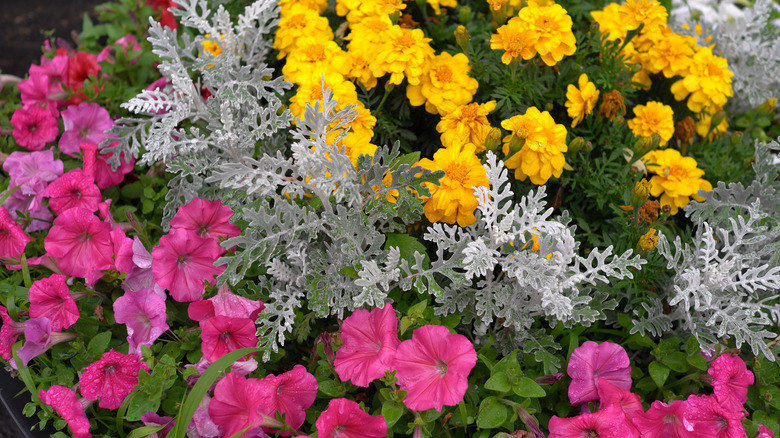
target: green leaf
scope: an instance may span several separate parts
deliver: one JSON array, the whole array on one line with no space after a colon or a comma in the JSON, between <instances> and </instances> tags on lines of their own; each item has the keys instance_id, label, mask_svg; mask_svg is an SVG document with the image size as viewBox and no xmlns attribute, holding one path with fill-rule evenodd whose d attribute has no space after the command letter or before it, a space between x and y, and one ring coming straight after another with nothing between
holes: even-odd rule
<instances>
[{"instance_id":1,"label":"green leaf","mask_svg":"<svg viewBox=\"0 0 780 438\"><path fill-rule=\"evenodd\" d=\"M130 421L140 421L141 415L147 412L155 412L159 409L161 402L161 397L157 396L158 397L151 396L143 392L139 392L137 391L135 396L127 409L127 412L124 419Z\"/></svg>"},{"instance_id":2,"label":"green leaf","mask_svg":"<svg viewBox=\"0 0 780 438\"><path fill-rule=\"evenodd\" d=\"M512 390L512 386L509 382L509 378L505 372L499 372L497 373L493 373L489 379L484 384L485 388L494 391L504 393L508 392Z\"/></svg>"},{"instance_id":3,"label":"green leaf","mask_svg":"<svg viewBox=\"0 0 780 438\"><path fill-rule=\"evenodd\" d=\"M351 266L347 266L338 271L343 275L345 275L353 279L355 279L359 278L358 272L355 268Z\"/></svg>"},{"instance_id":4,"label":"green leaf","mask_svg":"<svg viewBox=\"0 0 780 438\"><path fill-rule=\"evenodd\" d=\"M132 430L125 438L144 438L159 431L163 429L167 425L161 425L159 426L145 426Z\"/></svg>"},{"instance_id":5,"label":"green leaf","mask_svg":"<svg viewBox=\"0 0 780 438\"><path fill-rule=\"evenodd\" d=\"M514 393L519 396L533 398L544 397L546 394L545 390L533 380L527 377L522 377L518 383L513 388Z\"/></svg>"},{"instance_id":6,"label":"green leaf","mask_svg":"<svg viewBox=\"0 0 780 438\"><path fill-rule=\"evenodd\" d=\"M679 351L662 356L661 358L661 362L672 370L681 373L688 371L687 358L686 354L680 351Z\"/></svg>"},{"instance_id":7,"label":"green leaf","mask_svg":"<svg viewBox=\"0 0 780 438\"><path fill-rule=\"evenodd\" d=\"M655 361L649 364L648 370L651 377L658 387L662 388L668 377L670 373L670 369L666 366L659 362Z\"/></svg>"},{"instance_id":8,"label":"green leaf","mask_svg":"<svg viewBox=\"0 0 780 438\"><path fill-rule=\"evenodd\" d=\"M506 420L508 416L508 411L506 406L500 403L497 397L491 396L482 400L479 407L479 411L477 419L477 427L481 429L492 429L501 426Z\"/></svg>"},{"instance_id":9,"label":"green leaf","mask_svg":"<svg viewBox=\"0 0 780 438\"><path fill-rule=\"evenodd\" d=\"M403 403L389 401L385 401L382 406L381 413L387 423L388 429L392 428L395 423L402 417L405 411L405 407Z\"/></svg>"},{"instance_id":10,"label":"green leaf","mask_svg":"<svg viewBox=\"0 0 780 438\"><path fill-rule=\"evenodd\" d=\"M708 370L709 366L705 358L698 353L695 353L687 356L687 363L692 366L700 370L704 371Z\"/></svg>"},{"instance_id":11,"label":"green leaf","mask_svg":"<svg viewBox=\"0 0 780 438\"><path fill-rule=\"evenodd\" d=\"M111 339L112 334L109 330L98 334L91 339L90 340L87 347L87 352L91 355L95 357L100 357L106 350Z\"/></svg>"},{"instance_id":12,"label":"green leaf","mask_svg":"<svg viewBox=\"0 0 780 438\"><path fill-rule=\"evenodd\" d=\"M399 248L401 258L407 261L410 266L414 266L415 262L414 253L418 252L425 255L423 262L423 267L428 269L429 263L429 258L426 251L425 246L412 236L406 234L388 233L386 236L386 241L384 247L386 250L392 247L396 247Z\"/></svg>"},{"instance_id":13,"label":"green leaf","mask_svg":"<svg viewBox=\"0 0 780 438\"><path fill-rule=\"evenodd\" d=\"M318 390L323 394L329 397L335 398L340 397L344 395L344 390L341 385L337 382L333 380L326 380L318 383Z\"/></svg>"}]
</instances>

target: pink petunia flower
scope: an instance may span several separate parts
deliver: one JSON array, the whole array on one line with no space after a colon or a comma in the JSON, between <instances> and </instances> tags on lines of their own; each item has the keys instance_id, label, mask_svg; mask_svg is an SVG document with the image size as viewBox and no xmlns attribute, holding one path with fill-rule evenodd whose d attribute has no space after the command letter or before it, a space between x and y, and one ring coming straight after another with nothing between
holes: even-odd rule
<instances>
[{"instance_id":1,"label":"pink petunia flower","mask_svg":"<svg viewBox=\"0 0 780 438\"><path fill-rule=\"evenodd\" d=\"M221 429L217 424L212 421L210 415L209 417L208 409L211 399L207 394L201 400L193 416L192 422L190 424L187 431L187 438L217 438L223 436Z\"/></svg>"},{"instance_id":2,"label":"pink petunia flower","mask_svg":"<svg viewBox=\"0 0 780 438\"><path fill-rule=\"evenodd\" d=\"M744 411L734 411L720 404L714 395L690 395L686 401L687 409L684 415L684 420L692 424L697 437L718 438L746 438L746 434L743 426L741 422L745 415Z\"/></svg>"},{"instance_id":3,"label":"pink petunia flower","mask_svg":"<svg viewBox=\"0 0 780 438\"><path fill-rule=\"evenodd\" d=\"M203 357L212 363L225 354L238 349L257 346L258 340L256 334L256 329L253 320L246 318L233 318L222 316L215 316L199 323L201 328L202 347Z\"/></svg>"},{"instance_id":4,"label":"pink petunia flower","mask_svg":"<svg viewBox=\"0 0 780 438\"><path fill-rule=\"evenodd\" d=\"M77 207L93 212L97 211L102 198L100 190L94 183L92 179L87 176L79 169L75 169L66 173L51 183L46 190L46 196L50 197L49 203L49 207L58 215L64 211L72 208Z\"/></svg>"},{"instance_id":5,"label":"pink petunia flower","mask_svg":"<svg viewBox=\"0 0 780 438\"><path fill-rule=\"evenodd\" d=\"M109 409L117 409L138 383L138 373L142 369L149 373L150 370L139 354L130 354L126 355L112 349L102 355L101 359L85 367L79 381L82 395L91 400L99 400L99 407Z\"/></svg>"},{"instance_id":6,"label":"pink petunia flower","mask_svg":"<svg viewBox=\"0 0 780 438\"><path fill-rule=\"evenodd\" d=\"M225 266L215 267L214 263L223 251L215 240L203 238L188 230L177 229L160 238L159 245L152 249L152 270L156 282L170 292L173 299L180 302L200 301L205 290L204 281L212 285L216 282L214 276L224 272Z\"/></svg>"},{"instance_id":7,"label":"pink petunia flower","mask_svg":"<svg viewBox=\"0 0 780 438\"><path fill-rule=\"evenodd\" d=\"M25 342L23 346L17 350L17 354L23 365L26 367L30 360L46 352L52 346L61 342L66 342L76 338L77 334L52 331L51 321L47 317L29 319L24 323L25 327L24 333L25 337ZM15 369L17 364L12 361L12 365Z\"/></svg>"},{"instance_id":8,"label":"pink petunia flower","mask_svg":"<svg viewBox=\"0 0 780 438\"><path fill-rule=\"evenodd\" d=\"M147 436L146 438L165 438L175 424L175 420L173 417L165 416L161 417L154 412L146 412L139 417L144 424L144 426L165 426L161 430Z\"/></svg>"},{"instance_id":9,"label":"pink petunia flower","mask_svg":"<svg viewBox=\"0 0 780 438\"><path fill-rule=\"evenodd\" d=\"M48 143L54 141L59 134L59 126L57 120L57 110L53 108L43 108L37 105L29 105L18 109L14 112L11 118L11 123L13 127L12 133L18 145L32 151L39 151Z\"/></svg>"},{"instance_id":10,"label":"pink petunia flower","mask_svg":"<svg viewBox=\"0 0 780 438\"><path fill-rule=\"evenodd\" d=\"M400 388L408 392L403 401L409 409L421 411L433 408L440 412L443 405L454 406L462 400L468 387L467 377L476 364L477 356L472 343L464 336L450 333L446 327L437 325L427 325L413 330L412 339L401 342L398 346L393 365L396 370Z\"/></svg>"},{"instance_id":11,"label":"pink petunia flower","mask_svg":"<svg viewBox=\"0 0 780 438\"><path fill-rule=\"evenodd\" d=\"M685 415L689 405L685 401L679 400L675 400L669 404L659 401L654 401L651 405L647 412L640 412L633 416L633 422L636 427L641 433L643 438L697 438L701 436L694 432L693 425L685 419Z\"/></svg>"},{"instance_id":12,"label":"pink petunia flower","mask_svg":"<svg viewBox=\"0 0 780 438\"><path fill-rule=\"evenodd\" d=\"M126 154L122 152L120 158L120 164L115 171L108 162L115 152L101 152L97 144L93 143L80 143L79 147L83 150L83 171L84 175L94 180L97 186L102 189L117 185L123 181L126 174L131 172L134 168L135 161L134 157L130 156L129 162L126 158ZM111 146L115 145L119 142L112 142Z\"/></svg>"},{"instance_id":13,"label":"pink petunia flower","mask_svg":"<svg viewBox=\"0 0 780 438\"><path fill-rule=\"evenodd\" d=\"M262 425L262 416L259 409L262 396L258 390L260 382L256 379L248 379L233 373L229 373L218 382L214 390L214 396L211 400L208 407L208 414L214 423L221 427L225 437L230 437L247 427L257 428Z\"/></svg>"},{"instance_id":14,"label":"pink petunia flower","mask_svg":"<svg viewBox=\"0 0 780 438\"><path fill-rule=\"evenodd\" d=\"M64 99L66 95L63 88L64 84L67 82L69 58L65 55L57 55L52 59L42 57L40 66L36 65L31 65L29 71L31 76L34 74L40 74L48 77L49 83L48 98L56 100L58 106L64 105Z\"/></svg>"},{"instance_id":15,"label":"pink petunia flower","mask_svg":"<svg viewBox=\"0 0 780 438\"><path fill-rule=\"evenodd\" d=\"M93 436L89 433L90 423L85 414L86 406L92 403L78 398L77 394L72 389L62 386L56 385L46 390L40 390L38 395L43 403L52 407L66 422L72 433L75 438L90 438Z\"/></svg>"},{"instance_id":16,"label":"pink petunia flower","mask_svg":"<svg viewBox=\"0 0 780 438\"><path fill-rule=\"evenodd\" d=\"M127 340L129 344L128 353L139 353L141 345L151 346L156 339L169 328L166 322L166 309L165 300L149 288L137 291L126 291L124 295L116 299L113 305L116 322L126 324L128 333Z\"/></svg>"},{"instance_id":17,"label":"pink petunia flower","mask_svg":"<svg viewBox=\"0 0 780 438\"><path fill-rule=\"evenodd\" d=\"M105 132L113 127L114 123L107 110L95 103L80 103L82 104L70 106L61 113L64 125L64 131L59 141L59 146L62 151L67 154L74 157L79 151L79 147L80 143L92 143L99 144L109 136Z\"/></svg>"},{"instance_id":18,"label":"pink petunia flower","mask_svg":"<svg viewBox=\"0 0 780 438\"><path fill-rule=\"evenodd\" d=\"M50 96L52 90L51 83L51 77L42 71L31 71L28 78L19 82L17 86L21 93L21 98L23 106L51 103L53 107L56 105L54 96Z\"/></svg>"},{"instance_id":19,"label":"pink petunia flower","mask_svg":"<svg viewBox=\"0 0 780 438\"><path fill-rule=\"evenodd\" d=\"M586 402L598 400L598 390L597 379L602 378L610 382L619 388L627 390L631 388L630 363L627 354L621 345L609 342L599 344L591 341L587 341L574 350L570 357L567 372L572 379L568 392L569 399L572 405L578 405Z\"/></svg>"},{"instance_id":20,"label":"pink petunia flower","mask_svg":"<svg viewBox=\"0 0 780 438\"><path fill-rule=\"evenodd\" d=\"M0 258L20 259L27 244L31 241L31 237L25 233L21 226L14 221L5 207L0 206Z\"/></svg>"},{"instance_id":21,"label":"pink petunia flower","mask_svg":"<svg viewBox=\"0 0 780 438\"><path fill-rule=\"evenodd\" d=\"M367 387L371 381L383 377L386 371L392 369L394 357L400 341L397 335L397 318L391 305L386 303L382 309L377 308L371 311L363 309L357 309L348 317L344 319L341 332L342 345L336 352L334 366L336 372L342 381L351 380L356 386Z\"/></svg>"},{"instance_id":22,"label":"pink petunia flower","mask_svg":"<svg viewBox=\"0 0 780 438\"><path fill-rule=\"evenodd\" d=\"M62 272L68 275L85 278L90 285L102 276L102 270L111 269L114 265L111 257L114 252L110 232L110 226L106 223L101 221L91 212L82 208L72 208L59 215L54 221L54 225L44 241L44 247L49 255L57 258L58 265Z\"/></svg>"},{"instance_id":23,"label":"pink petunia flower","mask_svg":"<svg viewBox=\"0 0 780 438\"><path fill-rule=\"evenodd\" d=\"M321 413L315 424L319 437L358 438L381 438L387 436L387 423L381 415L373 416L361 410L358 404L354 401L343 398L338 398L330 400L326 410Z\"/></svg>"},{"instance_id":24,"label":"pink petunia flower","mask_svg":"<svg viewBox=\"0 0 780 438\"><path fill-rule=\"evenodd\" d=\"M259 381L259 391L263 396L260 402L260 410L266 415L273 418L277 412L285 415L285 422L294 429L298 429L303 423L306 417L305 412L313 403L317 395L318 385L316 378L301 365L295 365L293 369L278 376L269 374ZM282 431L279 436L292 436L292 431ZM270 428L265 430L271 432Z\"/></svg>"},{"instance_id":25,"label":"pink petunia flower","mask_svg":"<svg viewBox=\"0 0 780 438\"><path fill-rule=\"evenodd\" d=\"M30 305L29 309L30 317L34 318L47 317L51 322L51 328L55 331L59 331L72 325L77 321L80 315L75 301L66 283L66 275L53 274L49 277L34 281L29 290L29 297Z\"/></svg>"},{"instance_id":26,"label":"pink petunia flower","mask_svg":"<svg viewBox=\"0 0 780 438\"><path fill-rule=\"evenodd\" d=\"M134 236L132 240L122 242L119 249L116 250L115 263L117 270L127 274L122 285L123 290L138 290L150 288L164 300L167 296L164 289L156 283L151 269L152 261L152 257L138 237Z\"/></svg>"},{"instance_id":27,"label":"pink petunia flower","mask_svg":"<svg viewBox=\"0 0 780 438\"><path fill-rule=\"evenodd\" d=\"M216 295L206 300L191 303L188 308L188 316L195 321L201 321L216 316L225 316L233 318L248 318L252 320L256 320L259 314L265 307L264 302L257 300L253 300L235 294L231 292L227 285L223 285L218 290Z\"/></svg>"},{"instance_id":28,"label":"pink petunia flower","mask_svg":"<svg viewBox=\"0 0 780 438\"><path fill-rule=\"evenodd\" d=\"M220 200L210 201L200 198L196 198L180 208L171 220L171 227L176 229L180 228L190 230L199 236L217 239L234 237L239 235L241 231L235 224L228 222L233 213L229 207L224 206Z\"/></svg>"},{"instance_id":29,"label":"pink petunia flower","mask_svg":"<svg viewBox=\"0 0 780 438\"><path fill-rule=\"evenodd\" d=\"M761 425L759 428L758 433L755 438L775 438L775 434L764 425Z\"/></svg>"},{"instance_id":30,"label":"pink petunia flower","mask_svg":"<svg viewBox=\"0 0 780 438\"><path fill-rule=\"evenodd\" d=\"M11 218L15 220L19 218L20 214L24 214L27 225L23 227L27 233L50 228L53 215L43 203L45 192L45 185L42 181L37 181L34 186L22 185L8 197L3 205L7 210ZM5 196L4 192L0 196Z\"/></svg>"},{"instance_id":31,"label":"pink petunia flower","mask_svg":"<svg viewBox=\"0 0 780 438\"><path fill-rule=\"evenodd\" d=\"M720 404L733 411L742 411L743 405L747 400L747 387L754 383L754 377L753 373L747 370L745 363L740 357L732 356L728 354L722 354L715 359L710 365L708 373L712 378L712 384L714 388L715 397Z\"/></svg>"},{"instance_id":32,"label":"pink petunia flower","mask_svg":"<svg viewBox=\"0 0 780 438\"><path fill-rule=\"evenodd\" d=\"M627 390L619 388L603 378L598 378L598 393L600 404L600 409L610 405L616 405L620 407L627 419L629 427L636 430L632 422L636 415L644 413L644 409L639 396Z\"/></svg>"},{"instance_id":33,"label":"pink petunia flower","mask_svg":"<svg viewBox=\"0 0 780 438\"><path fill-rule=\"evenodd\" d=\"M17 340L19 335L23 334L25 329L25 324L17 322L11 319L7 309L2 305L0 305L0 318L2 318L2 326L0 326L0 357L1 357L7 360L12 360L12 346Z\"/></svg>"},{"instance_id":34,"label":"pink petunia flower","mask_svg":"<svg viewBox=\"0 0 780 438\"><path fill-rule=\"evenodd\" d=\"M549 422L549 427L550 433L548 438L575 438L588 437L613 438L639 438L639 434L631 430L621 408L617 405L609 405L594 413L585 413L575 417L569 418L561 418L554 415Z\"/></svg>"},{"instance_id":35,"label":"pink petunia flower","mask_svg":"<svg viewBox=\"0 0 780 438\"><path fill-rule=\"evenodd\" d=\"M10 180L10 186L23 185L33 187L37 184L42 183L43 187L63 174L63 163L60 159L54 160L53 148L40 151L30 152L14 151L5 160L2 166L5 171L9 174Z\"/></svg>"}]
</instances>

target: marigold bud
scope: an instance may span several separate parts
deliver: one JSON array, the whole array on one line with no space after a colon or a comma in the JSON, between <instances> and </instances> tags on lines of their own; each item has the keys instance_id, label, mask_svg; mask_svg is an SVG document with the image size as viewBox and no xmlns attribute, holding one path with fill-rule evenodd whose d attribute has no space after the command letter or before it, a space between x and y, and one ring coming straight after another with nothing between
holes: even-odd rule
<instances>
[{"instance_id":1,"label":"marigold bud","mask_svg":"<svg viewBox=\"0 0 780 438\"><path fill-rule=\"evenodd\" d=\"M471 38L468 31L465 26L459 25L454 32L455 38L456 38L456 42L463 52L466 53L468 50L467 45Z\"/></svg>"},{"instance_id":2,"label":"marigold bud","mask_svg":"<svg viewBox=\"0 0 780 438\"><path fill-rule=\"evenodd\" d=\"M654 144L654 140L652 136L642 137L635 141L633 149L634 153L639 157L641 157L652 150L655 149ZM656 133L652 135L657 135Z\"/></svg>"},{"instance_id":3,"label":"marigold bud","mask_svg":"<svg viewBox=\"0 0 780 438\"><path fill-rule=\"evenodd\" d=\"M647 252L651 252L656 246L661 235L655 235L656 231L654 228L650 228L647 233L646 233L639 238L638 247L643 251Z\"/></svg>"},{"instance_id":4,"label":"marigold bud","mask_svg":"<svg viewBox=\"0 0 780 438\"><path fill-rule=\"evenodd\" d=\"M500 146L501 142L501 129L493 127L488 133L485 139L485 143L484 145L486 149L491 151L495 150Z\"/></svg>"},{"instance_id":5,"label":"marigold bud","mask_svg":"<svg viewBox=\"0 0 780 438\"><path fill-rule=\"evenodd\" d=\"M471 8L468 6L463 6L459 9L458 14L458 18L460 23L462 24L466 24L470 22L471 20Z\"/></svg>"},{"instance_id":6,"label":"marigold bud","mask_svg":"<svg viewBox=\"0 0 780 438\"><path fill-rule=\"evenodd\" d=\"M516 135L512 135L509 142L509 151L511 155L521 150L525 143L526 139Z\"/></svg>"},{"instance_id":7,"label":"marigold bud","mask_svg":"<svg viewBox=\"0 0 780 438\"><path fill-rule=\"evenodd\" d=\"M602 95L602 102L599 108L599 113L610 120L611 120L618 115L624 116L626 112L625 104L622 96L617 90L613 90Z\"/></svg>"},{"instance_id":8,"label":"marigold bud","mask_svg":"<svg viewBox=\"0 0 780 438\"><path fill-rule=\"evenodd\" d=\"M696 133L696 121L690 116L688 116L676 124L675 129L675 138L682 144L692 144Z\"/></svg>"},{"instance_id":9,"label":"marigold bud","mask_svg":"<svg viewBox=\"0 0 780 438\"><path fill-rule=\"evenodd\" d=\"M713 114L711 120L711 124L710 122L711 129L715 129L726 119L726 115L725 111L721 110Z\"/></svg>"},{"instance_id":10,"label":"marigold bud","mask_svg":"<svg viewBox=\"0 0 780 438\"><path fill-rule=\"evenodd\" d=\"M778 100L777 98L770 98L763 102L757 109L758 114L762 115L766 115L770 114L777 104Z\"/></svg>"},{"instance_id":11,"label":"marigold bud","mask_svg":"<svg viewBox=\"0 0 780 438\"><path fill-rule=\"evenodd\" d=\"M545 104L544 110L549 112L553 110L554 108L553 104L550 102L549 102Z\"/></svg>"},{"instance_id":12,"label":"marigold bud","mask_svg":"<svg viewBox=\"0 0 780 438\"><path fill-rule=\"evenodd\" d=\"M568 152L573 153L575 153L579 151L584 147L586 142L585 141L583 137L575 137L568 145Z\"/></svg>"},{"instance_id":13,"label":"marigold bud","mask_svg":"<svg viewBox=\"0 0 780 438\"><path fill-rule=\"evenodd\" d=\"M741 142L743 137L743 132L739 131L735 131L731 136L730 141L731 139L732 144L737 144Z\"/></svg>"},{"instance_id":14,"label":"marigold bud","mask_svg":"<svg viewBox=\"0 0 780 438\"><path fill-rule=\"evenodd\" d=\"M649 196L652 185L647 179L643 178L636 182L632 190L631 203L634 207L638 208L644 205L647 200Z\"/></svg>"}]
</instances>

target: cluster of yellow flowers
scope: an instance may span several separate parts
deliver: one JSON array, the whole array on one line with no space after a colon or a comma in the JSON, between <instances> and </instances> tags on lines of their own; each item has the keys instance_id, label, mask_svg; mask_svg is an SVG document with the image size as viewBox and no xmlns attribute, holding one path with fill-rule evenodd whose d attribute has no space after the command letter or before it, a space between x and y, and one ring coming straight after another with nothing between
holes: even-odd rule
<instances>
[{"instance_id":1,"label":"cluster of yellow flowers","mask_svg":"<svg viewBox=\"0 0 780 438\"><path fill-rule=\"evenodd\" d=\"M573 23L571 18L563 7L554 3L548 6L542 6L536 2L529 2L529 4L521 9L516 16L512 18L504 25L497 29L497 34L492 35L490 42L492 50L504 50L501 60L506 65L521 59L530 60L538 53L546 65L552 66L558 63L563 57L572 55L576 49L576 40L571 28Z\"/></svg>"}]
</instances>

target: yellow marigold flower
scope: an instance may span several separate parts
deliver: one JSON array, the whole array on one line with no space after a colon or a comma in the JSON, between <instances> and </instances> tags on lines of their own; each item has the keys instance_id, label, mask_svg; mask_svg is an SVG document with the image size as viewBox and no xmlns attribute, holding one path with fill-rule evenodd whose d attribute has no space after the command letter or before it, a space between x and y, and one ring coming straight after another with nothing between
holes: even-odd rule
<instances>
[{"instance_id":1,"label":"yellow marigold flower","mask_svg":"<svg viewBox=\"0 0 780 438\"><path fill-rule=\"evenodd\" d=\"M727 101L728 97L733 94L732 83L733 72L728 69L727 60L713 54L711 47L699 48L692 60L685 77L671 85L671 90L675 98L680 101L688 97L687 106L692 112L699 112L712 107L723 107Z\"/></svg>"},{"instance_id":2,"label":"yellow marigold flower","mask_svg":"<svg viewBox=\"0 0 780 438\"><path fill-rule=\"evenodd\" d=\"M376 44L351 44L347 54L350 60L351 69L346 76L351 79L355 79L364 85L367 90L374 88L377 83L377 79L373 74L371 67L376 51L380 46Z\"/></svg>"},{"instance_id":3,"label":"yellow marigold flower","mask_svg":"<svg viewBox=\"0 0 780 438\"><path fill-rule=\"evenodd\" d=\"M622 18L620 14L620 5L617 3L608 3L601 11L593 11L590 13L596 23L598 23L601 35L607 35L607 40L612 41L625 38L628 30L627 24Z\"/></svg>"},{"instance_id":4,"label":"yellow marigold flower","mask_svg":"<svg viewBox=\"0 0 780 438\"><path fill-rule=\"evenodd\" d=\"M650 228L646 233L642 235L639 239L638 245L641 250L647 252L651 252L656 246L660 238L660 235L655 235L657 230Z\"/></svg>"},{"instance_id":5,"label":"yellow marigold flower","mask_svg":"<svg viewBox=\"0 0 780 438\"><path fill-rule=\"evenodd\" d=\"M637 29L642 24L644 24L643 31L666 26L668 18L668 13L665 7L656 0L626 0L626 3L620 5L619 11L621 20L625 22L629 30Z\"/></svg>"},{"instance_id":6,"label":"yellow marigold flower","mask_svg":"<svg viewBox=\"0 0 780 438\"><path fill-rule=\"evenodd\" d=\"M406 94L412 106L419 106L425 104L426 111L433 114L445 115L455 107L469 103L476 92L479 84L477 80L469 76L470 66L468 57L461 52L453 56L446 52L434 57L426 64L427 72L421 75L419 84L406 86Z\"/></svg>"},{"instance_id":7,"label":"yellow marigold flower","mask_svg":"<svg viewBox=\"0 0 780 438\"><path fill-rule=\"evenodd\" d=\"M595 84L589 81L587 75L583 73L579 78L578 83L579 89L572 84L569 84L567 89L565 105L569 116L573 119L571 127L574 127L581 122L584 116L592 113L600 93L596 88Z\"/></svg>"},{"instance_id":8,"label":"yellow marigold flower","mask_svg":"<svg viewBox=\"0 0 780 438\"><path fill-rule=\"evenodd\" d=\"M660 146L665 146L674 134L675 127L673 119L673 111L671 107L655 101L651 101L644 105L636 105L633 110L636 117L627 122L628 126L637 137L649 137L654 133L658 134L661 138Z\"/></svg>"},{"instance_id":9,"label":"yellow marigold flower","mask_svg":"<svg viewBox=\"0 0 780 438\"><path fill-rule=\"evenodd\" d=\"M357 166L357 160L360 155L368 155L373 157L378 145L370 143L374 133L360 132L350 132L340 141L339 146L343 148L343 153L349 157L353 166Z\"/></svg>"},{"instance_id":10,"label":"yellow marigold flower","mask_svg":"<svg viewBox=\"0 0 780 438\"><path fill-rule=\"evenodd\" d=\"M298 40L305 36L310 37L317 41L321 42L333 40L333 33L328 22L327 18L319 15L316 10L309 8L304 5L294 4L286 8L287 12L282 14L275 35L273 48L279 51L276 59L281 59L297 49L298 44Z\"/></svg>"},{"instance_id":11,"label":"yellow marigold flower","mask_svg":"<svg viewBox=\"0 0 780 438\"><path fill-rule=\"evenodd\" d=\"M461 147L440 148L434 155L433 160L427 159L420 160L417 164L432 171L442 170L446 173L439 181L438 185L426 182L422 185L431 191L430 197L425 201L424 210L426 218L432 222L458 223L463 228L476 222L474 212L479 204L473 192L475 187L484 186L489 187L490 184L486 176L486 171L475 153L475 146L471 144L466 144Z\"/></svg>"},{"instance_id":12,"label":"yellow marigold flower","mask_svg":"<svg viewBox=\"0 0 780 438\"><path fill-rule=\"evenodd\" d=\"M300 85L311 83L319 84L322 76L337 73L344 76L350 71L349 58L334 41L318 41L310 37L301 37L298 42L298 48L290 54L282 70L285 80Z\"/></svg>"},{"instance_id":13,"label":"yellow marigold flower","mask_svg":"<svg viewBox=\"0 0 780 438\"><path fill-rule=\"evenodd\" d=\"M202 40L201 44L204 50L214 56L218 56L223 52L218 42L212 39L207 39L203 41ZM210 38L212 36L209 34L203 35L207 38ZM219 39L224 39L221 35Z\"/></svg>"},{"instance_id":14,"label":"yellow marigold flower","mask_svg":"<svg viewBox=\"0 0 780 438\"><path fill-rule=\"evenodd\" d=\"M664 76L668 78L678 75L684 75L687 71L693 57L696 40L692 37L687 37L676 33L672 31L667 27L662 27L658 33L660 36L648 50L643 61L643 66L651 73L656 73L663 72Z\"/></svg>"},{"instance_id":15,"label":"yellow marigold flower","mask_svg":"<svg viewBox=\"0 0 780 438\"><path fill-rule=\"evenodd\" d=\"M713 115L703 112L696 115L698 119L696 126L696 131L702 138L706 138L710 142L717 136L725 134L729 125L726 117L722 118L721 122L710 133ZM718 106L709 110L714 114L721 110Z\"/></svg>"},{"instance_id":16,"label":"yellow marigold flower","mask_svg":"<svg viewBox=\"0 0 780 438\"><path fill-rule=\"evenodd\" d=\"M533 47L540 55L543 61L549 66L557 64L563 57L573 55L576 49L576 39L571 30L572 20L565 9L556 3L550 6L537 6L530 4L519 11L517 17L512 20L518 19L525 25L525 29L532 31L537 37Z\"/></svg>"},{"instance_id":17,"label":"yellow marigold flower","mask_svg":"<svg viewBox=\"0 0 780 438\"><path fill-rule=\"evenodd\" d=\"M492 50L504 50L505 52L501 59L503 63L509 65L513 60L521 58L527 60L533 58L536 54L536 50L533 45L537 42L538 35L524 27L522 22L514 18L506 24L497 29L497 34L493 34L490 41Z\"/></svg>"},{"instance_id":18,"label":"yellow marigold flower","mask_svg":"<svg viewBox=\"0 0 780 438\"><path fill-rule=\"evenodd\" d=\"M521 149L504 160L507 168L514 169L516 179L523 181L528 178L535 184L540 185L545 184L551 176L560 177L565 163L565 158L563 154L568 148L566 141L567 132L564 126L555 122L547 111L541 112L536 107L529 107L524 115L517 115L501 122L501 126L512 133L504 138L503 153L509 156L510 148L510 143L522 143Z\"/></svg>"},{"instance_id":19,"label":"yellow marigold flower","mask_svg":"<svg viewBox=\"0 0 780 438\"><path fill-rule=\"evenodd\" d=\"M346 16L348 23L356 23L368 17L388 16L405 8L404 0L336 0L335 6L337 15Z\"/></svg>"},{"instance_id":20,"label":"yellow marigold flower","mask_svg":"<svg viewBox=\"0 0 780 438\"><path fill-rule=\"evenodd\" d=\"M485 150L485 139L492 128L486 116L496 108L496 101L490 101L483 104L473 103L464 106L460 106L442 117L436 128L441 134L441 138L442 144L446 147L468 143L474 144L476 148L476 152L481 152Z\"/></svg>"},{"instance_id":21,"label":"yellow marigold flower","mask_svg":"<svg viewBox=\"0 0 780 438\"><path fill-rule=\"evenodd\" d=\"M354 45L366 46L367 45L373 46L374 43L382 43L385 39L384 35L389 31L393 24L388 15L373 17L367 17L358 22L350 24L350 33L344 38L350 41L348 47L351 51Z\"/></svg>"},{"instance_id":22,"label":"yellow marigold flower","mask_svg":"<svg viewBox=\"0 0 780 438\"><path fill-rule=\"evenodd\" d=\"M510 0L486 0L489 5L490 9L494 11L498 11L502 9L508 2Z\"/></svg>"},{"instance_id":23,"label":"yellow marigold flower","mask_svg":"<svg viewBox=\"0 0 780 438\"><path fill-rule=\"evenodd\" d=\"M419 84L425 65L434 57L434 52L429 43L431 39L425 37L422 29L405 29L394 24L385 34L385 43L377 54L375 62L371 67L375 77L380 77L388 73L390 74L389 84L399 85L405 76L411 86Z\"/></svg>"},{"instance_id":24,"label":"yellow marigold flower","mask_svg":"<svg viewBox=\"0 0 780 438\"><path fill-rule=\"evenodd\" d=\"M280 12L280 16L283 17L293 10L297 5L315 11L320 15L326 11L328 4L328 0L279 0L278 4L281 9Z\"/></svg>"},{"instance_id":25,"label":"yellow marigold flower","mask_svg":"<svg viewBox=\"0 0 780 438\"><path fill-rule=\"evenodd\" d=\"M289 100L291 101L289 109L294 116L298 118L303 118L306 103L320 102L319 108L322 109L322 83L309 82L299 86L297 93ZM353 83L345 80L339 74L325 75L324 78L325 86L333 92L333 99L338 102L337 109L343 108L344 106L357 103L358 99L356 89Z\"/></svg>"},{"instance_id":26,"label":"yellow marigold flower","mask_svg":"<svg viewBox=\"0 0 780 438\"><path fill-rule=\"evenodd\" d=\"M656 173L650 180L652 185L651 194L656 197L660 196L660 203L662 207L669 206L671 214L676 214L680 208L684 208L689 202L691 197L700 202L705 199L697 195L699 188L709 192L713 187L709 182L701 178L704 174L703 170L699 169L695 160L690 157L684 157L675 149L654 150L646 155L641 159L646 163L649 172Z\"/></svg>"},{"instance_id":27,"label":"yellow marigold flower","mask_svg":"<svg viewBox=\"0 0 780 438\"><path fill-rule=\"evenodd\" d=\"M441 15L441 7L453 7L453 8L457 6L457 0L427 0L427 4L432 7L436 15Z\"/></svg>"}]
</instances>

